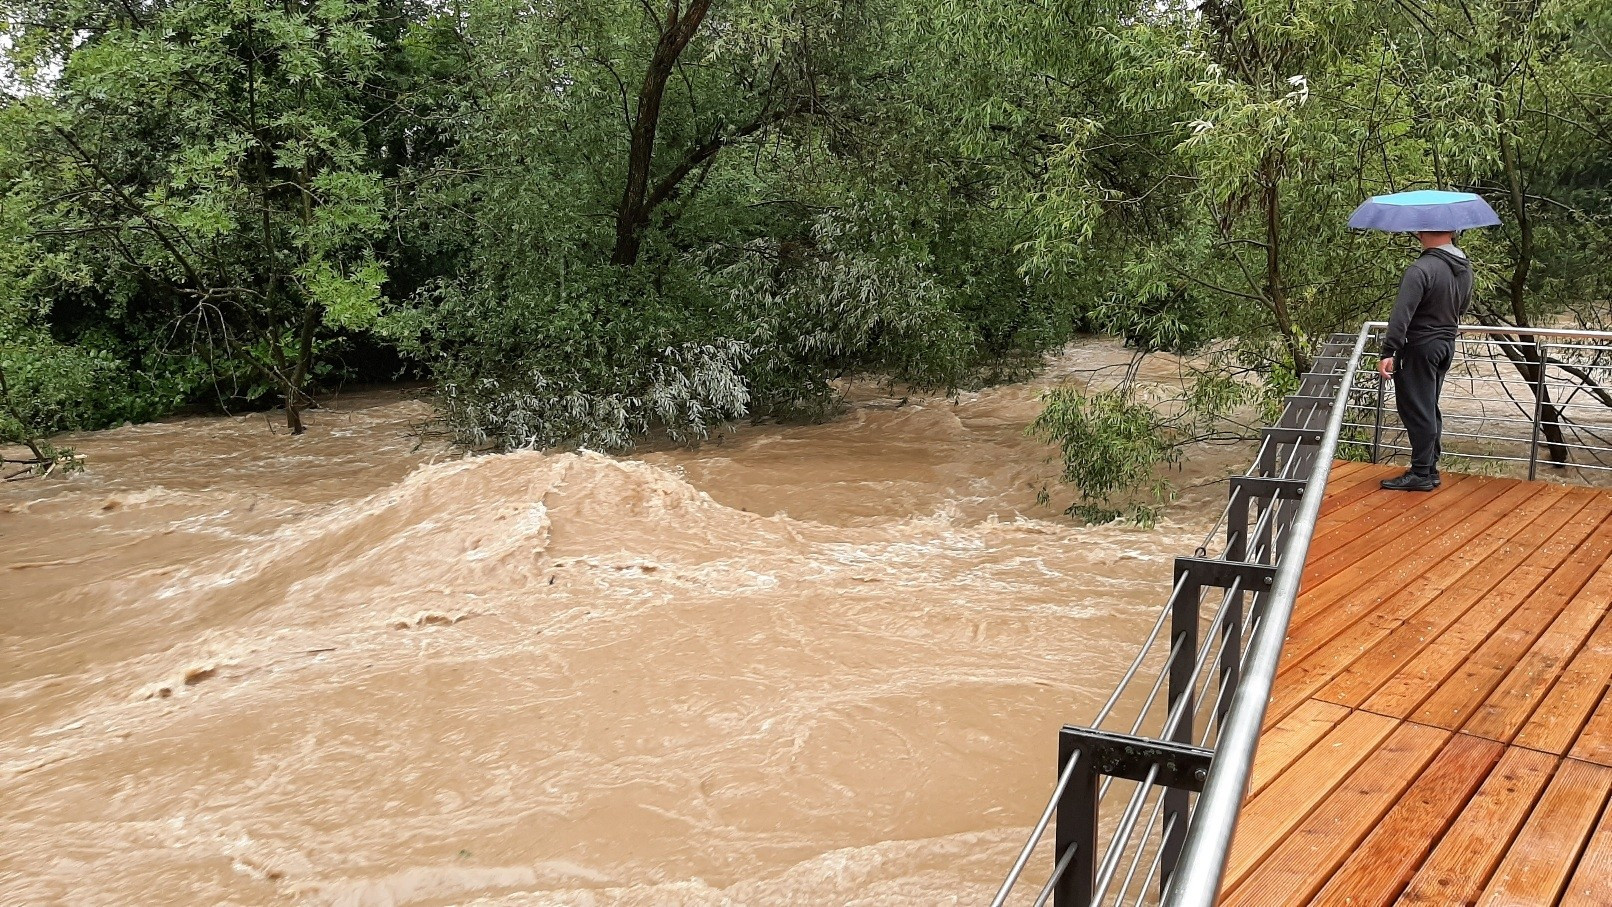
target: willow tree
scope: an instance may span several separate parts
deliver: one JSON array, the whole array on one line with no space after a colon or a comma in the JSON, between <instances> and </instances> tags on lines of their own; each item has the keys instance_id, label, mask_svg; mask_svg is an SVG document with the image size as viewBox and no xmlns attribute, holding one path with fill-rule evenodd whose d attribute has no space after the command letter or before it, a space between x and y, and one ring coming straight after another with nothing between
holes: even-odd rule
<instances>
[{"instance_id":1,"label":"willow tree","mask_svg":"<svg viewBox=\"0 0 1612 907\"><path fill-rule=\"evenodd\" d=\"M1305 0L1155 3L1139 13L1118 15L1108 26L1112 105L1083 120L1053 154L1042 220L1050 237L1070 233L1070 223L1087 225L1077 239L1117 235L1123 244L1095 314L1139 347L1139 352L1201 353L1188 392L1166 399L1147 398L1129 383L1095 397L1074 389L1055 392L1035 430L1065 446L1066 475L1087 497L1092 513L1114 513L1103 501L1119 496L1190 441L1248 430L1223 421L1239 404L1278 399L1308 367L1314 338L1363 319L1389 300L1405 257L1379 239L1349 234L1347 214L1364 195L1414 184L1426 176L1421 141L1409 133L1407 100L1388 77L1393 53L1384 6ZM1129 140L1151 157L1150 181L1138 188L1121 187L1092 164L1094 153L1139 133L1146 141ZM1054 265L1060 255L1079 261L1080 245L1042 243L1037 259Z\"/></svg>"},{"instance_id":2,"label":"willow tree","mask_svg":"<svg viewBox=\"0 0 1612 907\"><path fill-rule=\"evenodd\" d=\"M449 417L468 440L508 445L574 443L621 448L655 428L690 439L742 414L818 414L832 403L830 379L848 372L870 371L931 386L953 386L1000 363L1023 365L1069 336L1070 313L1017 270L1025 167L1039 166L1035 146L1045 122L971 121L994 88L1015 99L1043 91L1011 84L996 58L960 52L960 42L985 40L985 31L948 31L945 11L899 0L778 3L767 0L591 0L554 7L482 0L457 25L465 61L461 76L480 103L467 113L465 136L452 164L426 173L422 206L444 216L417 219L411 229L464 245L461 271L431 287L387 323L411 350L435 363Z\"/></svg>"}]
</instances>

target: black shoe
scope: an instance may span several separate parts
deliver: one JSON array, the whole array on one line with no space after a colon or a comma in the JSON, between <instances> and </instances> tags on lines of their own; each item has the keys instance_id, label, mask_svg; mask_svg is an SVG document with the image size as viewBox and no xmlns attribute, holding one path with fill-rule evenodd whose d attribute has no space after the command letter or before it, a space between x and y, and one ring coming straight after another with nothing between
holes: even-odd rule
<instances>
[{"instance_id":1,"label":"black shoe","mask_svg":"<svg viewBox=\"0 0 1612 907\"><path fill-rule=\"evenodd\" d=\"M1442 483L1438 477L1407 472L1400 477L1381 481L1380 485L1383 489L1426 492L1432 491Z\"/></svg>"}]
</instances>

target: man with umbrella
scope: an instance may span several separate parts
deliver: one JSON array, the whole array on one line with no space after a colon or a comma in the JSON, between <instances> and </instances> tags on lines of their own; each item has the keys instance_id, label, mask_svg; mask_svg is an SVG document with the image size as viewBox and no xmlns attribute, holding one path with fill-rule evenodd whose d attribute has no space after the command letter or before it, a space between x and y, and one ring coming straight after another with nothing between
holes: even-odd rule
<instances>
[{"instance_id":1,"label":"man with umbrella","mask_svg":"<svg viewBox=\"0 0 1612 907\"><path fill-rule=\"evenodd\" d=\"M1380 482L1385 490L1432 491L1441 484L1437 465L1441 450L1442 415L1438 403L1444 379L1452 364L1457 327L1472 300L1473 272L1467 257L1454 243L1456 230L1499 223L1492 209L1478 196L1465 193L1421 191L1374 197L1359 207L1350 220L1350 226L1415 233L1423 250L1402 278L1381 350L1378 374L1394 382L1396 407L1412 445L1410 469L1402 476Z\"/></svg>"}]
</instances>

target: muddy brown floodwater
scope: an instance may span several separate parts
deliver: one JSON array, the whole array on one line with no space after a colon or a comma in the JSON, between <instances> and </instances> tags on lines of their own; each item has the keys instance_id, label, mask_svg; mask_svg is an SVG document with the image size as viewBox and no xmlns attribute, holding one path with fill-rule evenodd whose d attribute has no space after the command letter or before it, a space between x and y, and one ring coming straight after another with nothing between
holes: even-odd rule
<instances>
[{"instance_id":1,"label":"muddy brown floodwater","mask_svg":"<svg viewBox=\"0 0 1612 907\"><path fill-rule=\"evenodd\" d=\"M1043 386L1124 358L1111 344L1074 345L1041 381L947 399L896 399L859 387L855 408L827 425L746 427L714 444L629 458L533 452L465 458L413 430L430 416L427 404L396 391L341 397L292 439L260 416L182 419L71 438L89 469L67 479L10 483L0 495L0 904L652 905L978 904L987 901L1050 788L1057 726L1090 715L1122 671L1167 588L1170 558L1196 545L1224 493L1223 484L1192 491L1159 528L1075 526L1035 497L1056 472L1045 448L1023 437ZM1245 448L1198 452L1178 482L1212 480L1248 456Z\"/></svg>"}]
</instances>

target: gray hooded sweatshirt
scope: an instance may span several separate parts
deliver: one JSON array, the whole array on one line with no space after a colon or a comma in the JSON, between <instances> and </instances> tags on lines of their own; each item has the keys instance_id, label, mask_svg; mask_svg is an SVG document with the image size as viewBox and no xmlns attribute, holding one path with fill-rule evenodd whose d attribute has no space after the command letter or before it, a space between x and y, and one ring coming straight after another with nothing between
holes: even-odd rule
<instances>
[{"instance_id":1,"label":"gray hooded sweatshirt","mask_svg":"<svg viewBox=\"0 0 1612 907\"><path fill-rule=\"evenodd\" d=\"M1407 271L1401 282L1382 348L1383 357L1392 357L1402 349L1434 339L1455 340L1459 322L1471 302L1473 279L1472 267L1466 257L1451 245L1424 251Z\"/></svg>"}]
</instances>

